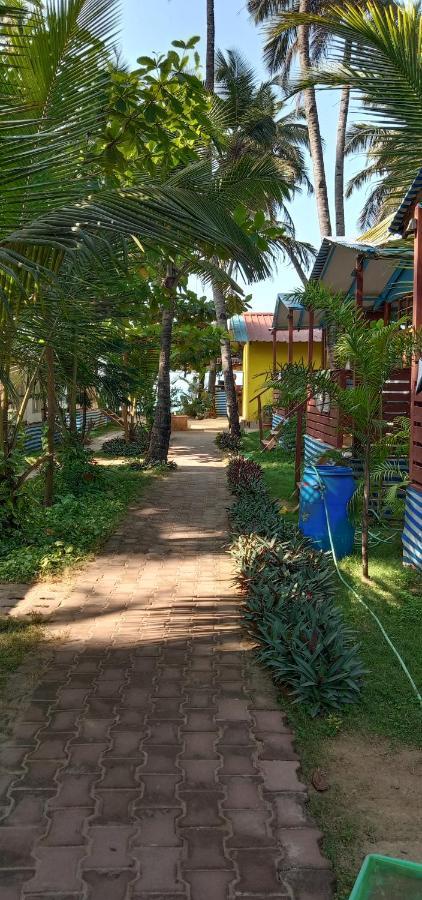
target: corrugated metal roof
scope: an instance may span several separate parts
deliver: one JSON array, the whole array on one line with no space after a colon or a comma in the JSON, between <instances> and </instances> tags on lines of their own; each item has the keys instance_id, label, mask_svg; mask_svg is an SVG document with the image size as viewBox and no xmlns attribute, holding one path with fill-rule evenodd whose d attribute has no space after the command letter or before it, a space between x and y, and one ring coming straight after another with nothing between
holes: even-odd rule
<instances>
[{"instance_id":1,"label":"corrugated metal roof","mask_svg":"<svg viewBox=\"0 0 422 900\"><path fill-rule=\"evenodd\" d=\"M404 230L404 222L407 213L410 207L416 198L417 194L422 190L422 168L420 168L413 182L402 201L393 218L389 227L389 231L394 234L402 234Z\"/></svg>"},{"instance_id":2,"label":"corrugated metal roof","mask_svg":"<svg viewBox=\"0 0 422 900\"><path fill-rule=\"evenodd\" d=\"M400 259L409 256L410 251L404 244L400 242L395 246L385 247L370 243L365 243L362 236L362 240L352 241L342 238L324 238L314 264L313 268L309 277L312 280L317 280L323 273L326 263L331 252L335 250L336 246L345 248L367 259L376 258L374 259L392 258Z\"/></svg>"},{"instance_id":3,"label":"corrugated metal roof","mask_svg":"<svg viewBox=\"0 0 422 900\"><path fill-rule=\"evenodd\" d=\"M248 336L245 324L243 315L235 315L230 319L228 324L229 330L233 339L234 340L240 343L248 343Z\"/></svg>"},{"instance_id":4,"label":"corrugated metal roof","mask_svg":"<svg viewBox=\"0 0 422 900\"><path fill-rule=\"evenodd\" d=\"M288 329L288 317L289 311L293 311L293 326L295 330L308 329L310 324L309 319L309 310L304 307L299 301L290 295L278 293L276 303L272 325L278 329ZM321 337L318 327L323 323L323 314L319 311L314 311L314 340L319 341Z\"/></svg>"},{"instance_id":5,"label":"corrugated metal roof","mask_svg":"<svg viewBox=\"0 0 422 900\"><path fill-rule=\"evenodd\" d=\"M250 312L244 314L245 325L249 342L267 342L272 341L272 336L271 332L272 326L272 321L273 317L271 313L258 313Z\"/></svg>"},{"instance_id":6,"label":"corrugated metal roof","mask_svg":"<svg viewBox=\"0 0 422 900\"><path fill-rule=\"evenodd\" d=\"M246 313L242 315L232 317L229 323L229 329L234 340L240 343L261 342L272 342L273 338L272 333L273 317L273 313ZM307 340L307 334L305 329L299 330L295 328L293 336L293 342L302 342ZM288 343L288 330L277 330L277 343ZM316 328L313 335L316 342L321 340L321 332Z\"/></svg>"}]
</instances>

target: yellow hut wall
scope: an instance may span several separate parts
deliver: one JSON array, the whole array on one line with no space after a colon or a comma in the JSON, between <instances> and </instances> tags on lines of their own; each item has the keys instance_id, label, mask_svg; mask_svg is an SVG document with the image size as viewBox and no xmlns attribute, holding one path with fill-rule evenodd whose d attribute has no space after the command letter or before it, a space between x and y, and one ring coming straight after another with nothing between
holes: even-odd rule
<instances>
[{"instance_id":1,"label":"yellow hut wall","mask_svg":"<svg viewBox=\"0 0 422 900\"><path fill-rule=\"evenodd\" d=\"M258 420L258 401L253 399L262 389L265 383L267 373L272 370L273 358L273 348L271 342L254 342L243 345L243 387L242 416L245 420L254 421ZM306 341L293 343L293 362L307 362L308 346ZM277 363L281 365L287 363L288 349L288 344L279 342L277 346ZM319 367L321 363L321 342L314 343L314 365ZM272 391L268 390L261 397L262 405L272 403Z\"/></svg>"}]
</instances>

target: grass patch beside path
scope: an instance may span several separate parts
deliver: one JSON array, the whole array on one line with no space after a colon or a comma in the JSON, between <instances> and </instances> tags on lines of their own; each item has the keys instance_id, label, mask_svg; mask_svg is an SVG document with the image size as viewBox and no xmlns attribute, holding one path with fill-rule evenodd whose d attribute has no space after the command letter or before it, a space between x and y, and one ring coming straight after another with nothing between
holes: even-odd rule
<instances>
[{"instance_id":1,"label":"grass patch beside path","mask_svg":"<svg viewBox=\"0 0 422 900\"><path fill-rule=\"evenodd\" d=\"M2 691L8 678L19 666L28 652L34 649L42 639L42 628L37 618L27 619L21 619L10 617L0 617L0 692Z\"/></svg>"},{"instance_id":2,"label":"grass patch beside path","mask_svg":"<svg viewBox=\"0 0 422 900\"><path fill-rule=\"evenodd\" d=\"M377 741L384 741L388 753L399 754L401 749L422 747L422 717L420 707L408 681L373 619L339 580L338 585L338 602L348 623L356 631L367 672L360 702L337 715L331 715L326 718L310 720L298 706L287 705L286 710L296 737L296 743L305 777L309 780L317 766L330 772L330 760L335 758L343 738L350 736L361 745L362 770L365 766L365 757ZM403 567L401 541L391 533L391 542L370 548L371 585L363 584L360 573L361 564L359 552L343 561L340 566L344 576L379 617L391 639L406 662L417 685L422 686L422 578L414 570ZM355 797L346 794L338 783L325 793L311 792L310 806L325 836L324 850L332 861L338 882L337 898L346 900L356 877L362 855L361 849L371 838L371 825L362 815ZM272 495L280 500L289 500L293 490L294 467L292 458L281 450L259 453L259 435L251 433L245 436L245 451L262 465L267 485ZM337 777L339 767L337 758L335 767ZM288 516L297 521L297 514Z\"/></svg>"},{"instance_id":3,"label":"grass patch beside path","mask_svg":"<svg viewBox=\"0 0 422 900\"><path fill-rule=\"evenodd\" d=\"M56 575L73 566L81 564L88 556L97 551L114 530L124 515L130 502L139 496L150 478L151 474L133 470L126 466L100 465L93 481L76 480L74 485L65 484L59 474L56 479L55 502L49 510L42 506L43 481L40 476L27 483L27 501L25 518L21 530L4 536L0 545L0 582L27 582L47 576Z\"/></svg>"},{"instance_id":4,"label":"grass patch beside path","mask_svg":"<svg viewBox=\"0 0 422 900\"><path fill-rule=\"evenodd\" d=\"M291 455L280 448L265 452L261 450L260 445L258 432L248 432L243 439L243 452L249 456L262 466L265 474L265 479L270 493L274 498L288 501L292 505L296 505L296 501L292 497L295 488L294 473L294 461Z\"/></svg>"}]
</instances>

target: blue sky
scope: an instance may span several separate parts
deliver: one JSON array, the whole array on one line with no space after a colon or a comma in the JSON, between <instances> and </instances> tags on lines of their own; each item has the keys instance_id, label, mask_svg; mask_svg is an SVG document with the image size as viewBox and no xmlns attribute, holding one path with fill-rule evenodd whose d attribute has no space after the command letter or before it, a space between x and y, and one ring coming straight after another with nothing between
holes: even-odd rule
<instances>
[{"instance_id":1,"label":"blue sky","mask_svg":"<svg viewBox=\"0 0 422 900\"><path fill-rule=\"evenodd\" d=\"M126 0L122 0L123 22L121 41L124 56L131 65L135 65L138 56L156 51L167 51L173 39L186 39L194 34L201 35L200 52L203 59L205 54L205 16L206 0ZM263 79L268 77L262 59L263 36L251 21L246 9L246 0L215 0L216 12L216 47L223 49L234 47L240 49ZM292 267L280 261L277 272L272 279L257 284L248 289L253 295L252 308L263 311L274 309L275 295L280 291L287 291L297 286L297 277ZM320 93L318 99L324 140L327 175L331 186L333 182L333 170L338 96L332 92ZM303 194L297 196L291 207L298 238L309 242L318 248L320 241L314 197ZM355 236L357 232L356 223L362 203L362 194L357 194L347 203L346 212L347 221L346 230L348 235ZM353 171L362 164L362 160L353 160ZM346 175L351 175L352 169L349 163Z\"/></svg>"}]
</instances>

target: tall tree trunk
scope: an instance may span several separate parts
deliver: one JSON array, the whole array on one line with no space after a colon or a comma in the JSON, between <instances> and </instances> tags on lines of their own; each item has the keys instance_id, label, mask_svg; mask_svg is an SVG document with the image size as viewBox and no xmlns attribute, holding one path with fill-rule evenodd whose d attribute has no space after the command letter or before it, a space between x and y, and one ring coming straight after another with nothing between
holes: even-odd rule
<instances>
[{"instance_id":1,"label":"tall tree trunk","mask_svg":"<svg viewBox=\"0 0 422 900\"><path fill-rule=\"evenodd\" d=\"M124 434L124 438L126 443L128 444L130 440L129 414L128 404L123 402L122 409L122 414ZM128 354L126 351L123 355L123 361L124 365L127 365L128 359Z\"/></svg>"},{"instance_id":2,"label":"tall tree trunk","mask_svg":"<svg viewBox=\"0 0 422 900\"><path fill-rule=\"evenodd\" d=\"M4 453L5 460L8 456L9 450L9 433L8 423L9 401L9 397L8 388L4 382L0 389L0 431L1 445L0 450Z\"/></svg>"},{"instance_id":3,"label":"tall tree trunk","mask_svg":"<svg viewBox=\"0 0 422 900\"><path fill-rule=\"evenodd\" d=\"M48 507L52 505L53 500L54 482L55 439L56 398L55 395L55 377L54 354L52 346L48 343L45 354L47 369L47 441L48 457L46 469L44 500L44 505Z\"/></svg>"},{"instance_id":4,"label":"tall tree trunk","mask_svg":"<svg viewBox=\"0 0 422 900\"><path fill-rule=\"evenodd\" d=\"M367 437L364 449L364 465L363 469L364 485L363 498L362 521L362 573L364 578L369 578L368 542L369 522L370 483L370 440L368 435Z\"/></svg>"},{"instance_id":5,"label":"tall tree trunk","mask_svg":"<svg viewBox=\"0 0 422 900\"><path fill-rule=\"evenodd\" d=\"M151 463L166 463L168 455L171 432L171 406L170 383L170 360L174 311L174 300L171 300L163 311L160 344L160 351L157 388L157 401L155 409L154 421L151 433L147 459Z\"/></svg>"},{"instance_id":6,"label":"tall tree trunk","mask_svg":"<svg viewBox=\"0 0 422 900\"><path fill-rule=\"evenodd\" d=\"M310 152L312 161L314 178L314 185L319 223L321 237L331 236L331 226L327 187L321 135L315 90L312 86L303 90L304 106L309 136ZM310 66L309 39L309 26L299 25L297 31L298 47L301 73L303 77L308 73ZM309 0L299 0L299 13L304 14L309 13Z\"/></svg>"},{"instance_id":7,"label":"tall tree trunk","mask_svg":"<svg viewBox=\"0 0 422 900\"><path fill-rule=\"evenodd\" d=\"M88 400L87 391L84 387L83 394L83 398L82 421L82 432L83 438L85 438L87 427L87 414Z\"/></svg>"},{"instance_id":8,"label":"tall tree trunk","mask_svg":"<svg viewBox=\"0 0 422 900\"><path fill-rule=\"evenodd\" d=\"M304 287L306 287L308 283L308 279L304 270L299 260L294 252L289 247L285 247L285 252L296 271Z\"/></svg>"},{"instance_id":9,"label":"tall tree trunk","mask_svg":"<svg viewBox=\"0 0 422 900\"><path fill-rule=\"evenodd\" d=\"M217 363L216 359L210 360L208 379L208 392L211 398L214 406L215 404L215 393L216 381L217 367Z\"/></svg>"},{"instance_id":10,"label":"tall tree trunk","mask_svg":"<svg viewBox=\"0 0 422 900\"><path fill-rule=\"evenodd\" d=\"M210 93L214 93L215 79L215 19L214 0L207 0L207 36L206 59L206 75L205 84L206 88Z\"/></svg>"},{"instance_id":11,"label":"tall tree trunk","mask_svg":"<svg viewBox=\"0 0 422 900\"><path fill-rule=\"evenodd\" d=\"M75 347L73 356L72 377L68 387L68 398L69 420L69 426L70 434L75 438L77 434L77 414L76 410L77 388L77 374L78 368L76 347Z\"/></svg>"},{"instance_id":12,"label":"tall tree trunk","mask_svg":"<svg viewBox=\"0 0 422 900\"><path fill-rule=\"evenodd\" d=\"M349 86L344 86L341 92L336 141L335 172L335 207L336 229L336 236L345 236L344 184L344 172L345 150L346 134L350 95L350 90Z\"/></svg>"},{"instance_id":13,"label":"tall tree trunk","mask_svg":"<svg viewBox=\"0 0 422 900\"><path fill-rule=\"evenodd\" d=\"M221 349L222 367L228 410L230 432L233 437L240 437L240 424L232 362L231 348L229 339L224 336L221 339ZM213 282L213 296L218 326L227 332L227 316L224 295L218 283Z\"/></svg>"}]
</instances>

